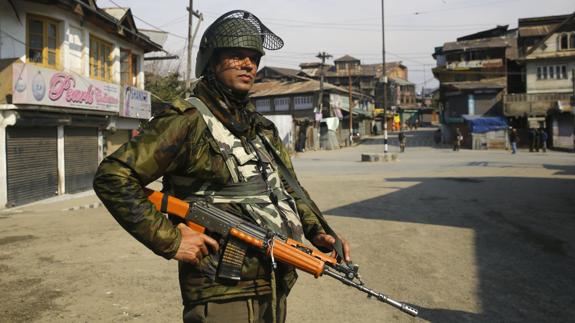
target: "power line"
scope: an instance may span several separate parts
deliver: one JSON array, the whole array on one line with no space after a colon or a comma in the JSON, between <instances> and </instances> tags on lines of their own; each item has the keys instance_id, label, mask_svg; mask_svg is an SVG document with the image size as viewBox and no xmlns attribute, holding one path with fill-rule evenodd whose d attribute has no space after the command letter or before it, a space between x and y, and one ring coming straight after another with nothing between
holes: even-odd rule
<instances>
[{"instance_id":1,"label":"power line","mask_svg":"<svg viewBox=\"0 0 575 323\"><path fill-rule=\"evenodd\" d=\"M159 31L164 32L175 37L183 39L187 39L188 38L177 34L176 34L166 31L144 20L133 14L132 15L133 17L145 24L149 26L154 28ZM107 0L118 8L124 9L123 8L125 7L123 7L118 4L113 0Z\"/></svg>"}]
</instances>

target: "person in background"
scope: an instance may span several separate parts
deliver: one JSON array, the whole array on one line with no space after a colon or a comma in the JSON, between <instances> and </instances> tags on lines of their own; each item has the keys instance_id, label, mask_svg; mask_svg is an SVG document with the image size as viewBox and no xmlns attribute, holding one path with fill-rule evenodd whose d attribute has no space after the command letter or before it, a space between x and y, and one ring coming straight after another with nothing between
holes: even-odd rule
<instances>
[{"instance_id":1,"label":"person in background","mask_svg":"<svg viewBox=\"0 0 575 323\"><path fill-rule=\"evenodd\" d=\"M404 132L402 131L400 131L398 135L398 139L400 148L400 152L404 153L403 152L405 151L406 141L406 136Z\"/></svg>"},{"instance_id":2,"label":"person in background","mask_svg":"<svg viewBox=\"0 0 575 323\"><path fill-rule=\"evenodd\" d=\"M517 148L518 137L517 132L515 128L510 127L511 129L509 134L509 138L512 150L512 154L516 154Z\"/></svg>"},{"instance_id":3,"label":"person in background","mask_svg":"<svg viewBox=\"0 0 575 323\"><path fill-rule=\"evenodd\" d=\"M453 151L459 151L460 149L463 138L463 136L459 128L457 128L454 135L453 140Z\"/></svg>"},{"instance_id":4,"label":"person in background","mask_svg":"<svg viewBox=\"0 0 575 323\"><path fill-rule=\"evenodd\" d=\"M540 128L538 131L538 138L539 148L545 153L547 149L548 134L544 128Z\"/></svg>"}]
</instances>

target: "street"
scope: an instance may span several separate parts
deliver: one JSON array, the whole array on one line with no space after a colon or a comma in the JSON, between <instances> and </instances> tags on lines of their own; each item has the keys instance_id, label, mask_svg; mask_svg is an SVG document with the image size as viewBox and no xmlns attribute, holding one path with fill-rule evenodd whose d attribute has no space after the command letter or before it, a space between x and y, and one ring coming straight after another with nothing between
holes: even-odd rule
<instances>
[{"instance_id":1,"label":"street","mask_svg":"<svg viewBox=\"0 0 575 323\"><path fill-rule=\"evenodd\" d=\"M571 152L530 153L522 149L515 155L503 150L453 152L448 146L432 147L432 128L408 132L406 153L400 154L395 133L390 146L390 153L398 154L398 162L361 162L361 153L383 153L383 137L366 138L360 145L333 151L309 151L293 157L299 180L319 206L334 229L351 242L353 261L358 264L366 286L408 303L421 310L418 318L412 318L390 306L366 298L363 294L328 277L314 278L302 273L288 300L288 322L569 322L575 317L575 198L575 159ZM89 192L67 199L59 199L0 211L0 322L179 322L182 309L177 278L177 263L156 256L124 231Z\"/></svg>"}]
</instances>

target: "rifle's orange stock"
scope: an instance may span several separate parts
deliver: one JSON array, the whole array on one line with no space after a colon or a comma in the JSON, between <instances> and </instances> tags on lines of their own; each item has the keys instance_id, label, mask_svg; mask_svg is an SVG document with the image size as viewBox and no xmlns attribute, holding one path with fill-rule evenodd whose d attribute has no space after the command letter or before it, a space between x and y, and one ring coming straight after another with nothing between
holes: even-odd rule
<instances>
[{"instance_id":1,"label":"rifle's orange stock","mask_svg":"<svg viewBox=\"0 0 575 323\"><path fill-rule=\"evenodd\" d=\"M188 215L190 205L186 202L171 196L167 197L166 209L167 213L172 215L177 216L183 219ZM144 188L144 192L148 195L148 199L152 202L158 211L162 210L161 209L162 203L163 193ZM200 233L204 233L206 228L190 221L186 221L186 223L191 229Z\"/></svg>"}]
</instances>

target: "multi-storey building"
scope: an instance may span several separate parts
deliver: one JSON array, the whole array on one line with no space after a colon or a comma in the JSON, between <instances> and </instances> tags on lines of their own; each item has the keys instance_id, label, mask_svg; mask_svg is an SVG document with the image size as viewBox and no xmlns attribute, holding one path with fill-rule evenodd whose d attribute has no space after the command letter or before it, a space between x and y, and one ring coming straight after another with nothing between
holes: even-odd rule
<instances>
[{"instance_id":1,"label":"multi-storey building","mask_svg":"<svg viewBox=\"0 0 575 323\"><path fill-rule=\"evenodd\" d=\"M100 9L94 0L17 1L0 0L0 207L13 206L61 194L77 192L89 189L98 164L105 154L130 138L131 131L139 127L139 122L150 117L150 93L144 90L143 58L145 53L162 50L161 46L138 30L129 9Z\"/></svg>"},{"instance_id":2,"label":"multi-storey building","mask_svg":"<svg viewBox=\"0 0 575 323\"><path fill-rule=\"evenodd\" d=\"M503 98L507 90L509 80L508 75L508 65L517 58L516 30L509 30L507 25L498 27L458 38L455 42L448 42L436 48L433 56L438 64L433 70L434 75L440 82L440 107L445 139L451 138L454 134L457 127L464 135L464 146L476 148L503 148L506 144L505 130L507 126L503 113Z\"/></svg>"},{"instance_id":3,"label":"multi-storey building","mask_svg":"<svg viewBox=\"0 0 575 323\"><path fill-rule=\"evenodd\" d=\"M518 28L518 41L520 57L518 61L523 76L522 85L516 93L511 93L505 97L505 115L509 117L515 127L522 129L526 133L528 128L544 128L550 136L549 143L552 147L571 150L575 149L573 132L574 128L573 107L575 103L571 101L575 88L575 13L569 15L553 16L519 19Z\"/></svg>"}]
</instances>

